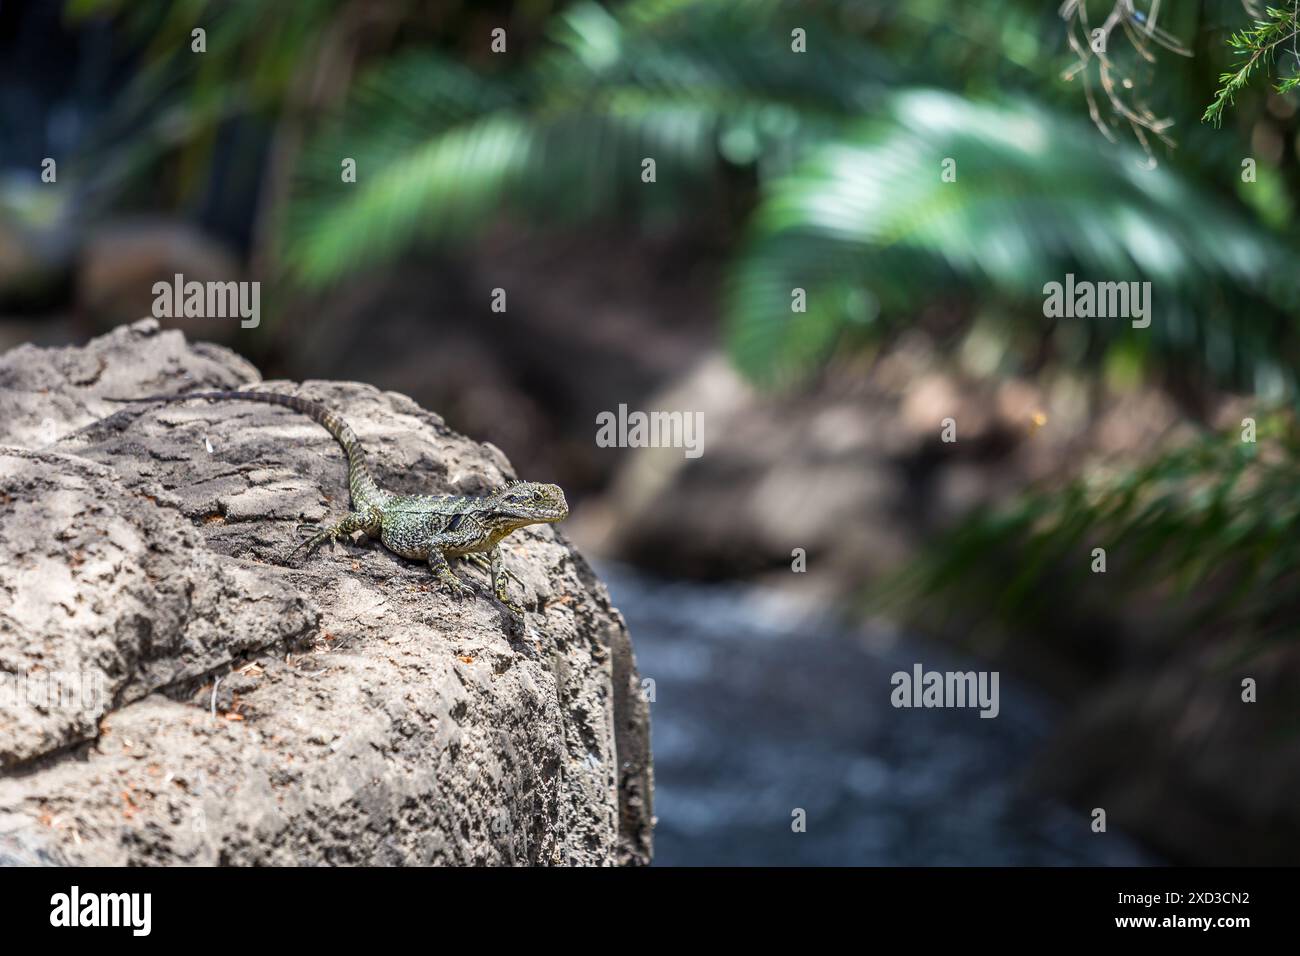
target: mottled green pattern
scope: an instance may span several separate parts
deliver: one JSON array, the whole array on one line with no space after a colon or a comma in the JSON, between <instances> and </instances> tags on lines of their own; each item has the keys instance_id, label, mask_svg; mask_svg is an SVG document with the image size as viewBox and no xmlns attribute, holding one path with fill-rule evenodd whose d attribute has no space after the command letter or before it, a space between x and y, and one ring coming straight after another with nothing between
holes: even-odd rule
<instances>
[{"instance_id":1,"label":"mottled green pattern","mask_svg":"<svg viewBox=\"0 0 1300 956\"><path fill-rule=\"evenodd\" d=\"M194 399L251 401L283 406L307 415L327 429L342 446L348 458L352 511L334 526L319 529L296 549L310 551L324 542L353 536L357 531L378 539L391 551L405 558L427 561L432 571L456 598L472 592L451 570L448 558L464 556L490 571L496 597L515 613L522 614L522 608L508 598L506 587L509 574L504 568L499 542L513 531L531 524L559 522L569 515L564 493L557 485L516 481L486 496L397 495L381 488L371 475L365 451L354 431L343 419L316 401L272 392L220 391L135 399L142 402L175 402Z\"/></svg>"}]
</instances>

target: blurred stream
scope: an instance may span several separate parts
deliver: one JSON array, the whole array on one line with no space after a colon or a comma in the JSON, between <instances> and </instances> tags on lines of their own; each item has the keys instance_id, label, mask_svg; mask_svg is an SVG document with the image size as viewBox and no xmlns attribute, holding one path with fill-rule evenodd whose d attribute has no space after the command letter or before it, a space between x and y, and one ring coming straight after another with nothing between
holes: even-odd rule
<instances>
[{"instance_id":1,"label":"blurred stream","mask_svg":"<svg viewBox=\"0 0 1300 956\"><path fill-rule=\"evenodd\" d=\"M1160 862L1119 833L1092 834L1089 814L1026 793L1016 784L1055 720L1050 704L1001 674L999 717L981 720L976 709L895 709L890 702L890 675L920 662L929 670L977 670L980 666L916 638L848 633L830 614L810 615L804 607L777 592L746 585L710 585L652 580L627 567L604 563L598 568L630 627L642 679L654 680L653 725L657 865L1140 865ZM793 809L806 810L806 833L792 832Z\"/></svg>"}]
</instances>

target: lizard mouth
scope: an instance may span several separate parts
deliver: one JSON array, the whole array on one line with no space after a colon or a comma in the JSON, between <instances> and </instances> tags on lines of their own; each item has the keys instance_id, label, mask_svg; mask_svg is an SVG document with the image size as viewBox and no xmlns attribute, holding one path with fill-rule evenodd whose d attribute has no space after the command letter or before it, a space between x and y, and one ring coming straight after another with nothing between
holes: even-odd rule
<instances>
[{"instance_id":1,"label":"lizard mouth","mask_svg":"<svg viewBox=\"0 0 1300 956\"><path fill-rule=\"evenodd\" d=\"M569 513L567 509L533 509L526 512L519 512L514 514L508 519L511 525L516 529L533 524L544 523L555 523L566 519Z\"/></svg>"}]
</instances>

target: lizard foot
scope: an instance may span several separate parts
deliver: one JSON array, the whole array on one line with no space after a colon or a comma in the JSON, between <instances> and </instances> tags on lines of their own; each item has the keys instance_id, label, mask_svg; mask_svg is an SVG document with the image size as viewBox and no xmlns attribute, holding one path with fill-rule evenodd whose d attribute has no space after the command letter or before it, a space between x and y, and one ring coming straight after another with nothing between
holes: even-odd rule
<instances>
[{"instance_id":1,"label":"lizard foot","mask_svg":"<svg viewBox=\"0 0 1300 956\"><path fill-rule=\"evenodd\" d=\"M296 529L304 538L290 553L286 562L293 566L299 566L308 554L327 540L332 540L333 536L331 532L316 524L299 524Z\"/></svg>"},{"instance_id":2,"label":"lizard foot","mask_svg":"<svg viewBox=\"0 0 1300 956\"><path fill-rule=\"evenodd\" d=\"M475 593L474 588L457 579L453 574L449 574L440 578L440 582L442 586L454 600L458 602L468 597L473 597Z\"/></svg>"}]
</instances>

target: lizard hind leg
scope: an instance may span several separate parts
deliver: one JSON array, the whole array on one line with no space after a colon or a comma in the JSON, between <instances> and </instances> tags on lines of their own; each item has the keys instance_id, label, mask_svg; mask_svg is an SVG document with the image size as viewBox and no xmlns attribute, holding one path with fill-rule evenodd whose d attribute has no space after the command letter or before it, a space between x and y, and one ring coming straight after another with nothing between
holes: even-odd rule
<instances>
[{"instance_id":1,"label":"lizard hind leg","mask_svg":"<svg viewBox=\"0 0 1300 956\"><path fill-rule=\"evenodd\" d=\"M300 524L297 529L301 532L305 530L309 533L288 556L291 564L301 551L305 557L326 541L332 542L341 538L349 538L358 531L370 534L375 533L375 524L373 515L363 512L352 512L333 526L325 527L314 524Z\"/></svg>"},{"instance_id":2,"label":"lizard hind leg","mask_svg":"<svg viewBox=\"0 0 1300 956\"><path fill-rule=\"evenodd\" d=\"M306 533L301 541L288 555L286 562L291 565L296 565L300 557L304 557L312 552L321 544L330 537L330 532L315 524L300 524L297 529L300 534Z\"/></svg>"}]
</instances>

